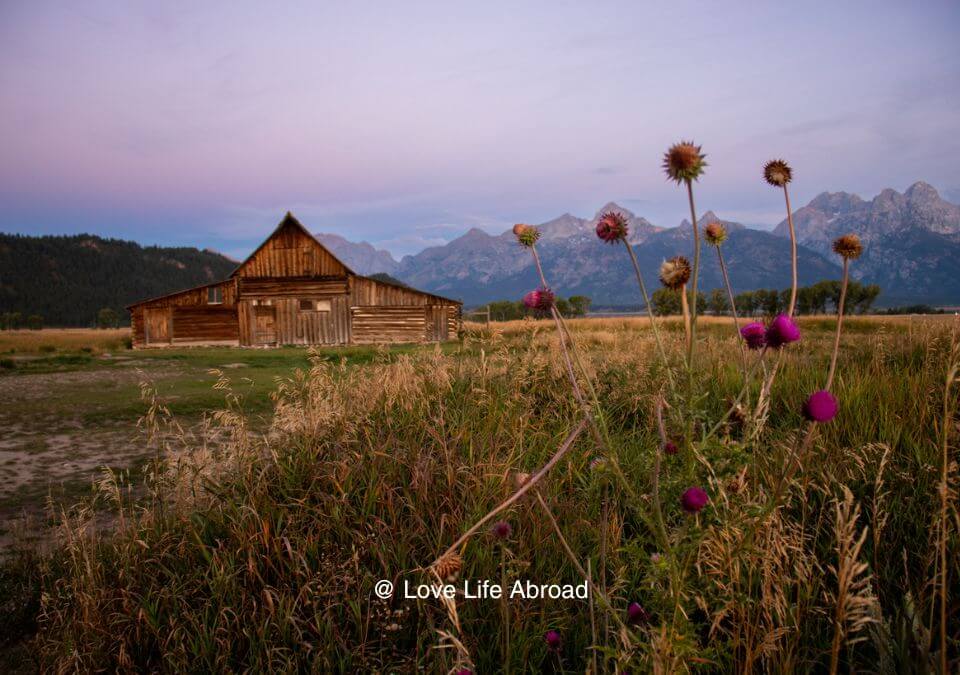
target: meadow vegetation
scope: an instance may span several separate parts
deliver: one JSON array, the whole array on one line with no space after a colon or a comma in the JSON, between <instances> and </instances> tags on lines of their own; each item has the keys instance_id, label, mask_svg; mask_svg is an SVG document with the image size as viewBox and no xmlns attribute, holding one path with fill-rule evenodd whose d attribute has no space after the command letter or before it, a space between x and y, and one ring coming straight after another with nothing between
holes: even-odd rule
<instances>
[{"instance_id":1,"label":"meadow vegetation","mask_svg":"<svg viewBox=\"0 0 960 675\"><path fill-rule=\"evenodd\" d=\"M907 669L936 653L938 491L947 376L955 360L949 320L850 320L836 392L843 402L835 422L825 425L772 513L766 508L796 441L801 403L827 367L833 321L803 320L804 340L784 356L762 427L750 417L732 419L705 444L683 445L686 423L667 409L665 424L681 451L661 457L659 484L670 555L647 521L660 439L653 407L666 387L650 333L637 318L571 321L571 332L602 404L619 464L639 502L624 493L590 437L581 436L545 480L497 517L512 526L508 539L484 530L462 547L460 578L577 582L582 576L564 551L564 540L609 599L613 613L577 600L492 602L380 601L371 592L378 578L431 582L430 562L484 514L514 491L518 474L535 472L554 453L576 414L557 331L544 322L524 321L470 329L455 353L421 350L352 367L318 356L276 390L276 414L267 433L254 432L238 409L229 376L217 383L222 400L215 426L232 440L205 448L193 438L183 448L160 431L176 423L158 402L143 421L166 446L143 475L105 474L95 501L61 513L61 547L42 558L18 558L28 568L42 570L43 601L27 592L39 626L35 647L44 667L186 670L453 671L495 672L507 657L514 668L582 671L596 660L604 669L811 670L829 665L835 635L840 634L839 660L844 669ZM695 432L724 412L741 385L729 319L703 324ZM711 503L694 517L684 512L679 497L691 483L704 486ZM88 531L100 501L119 515L115 534ZM681 359L682 321L664 325L671 354ZM148 496L131 497L130 481L147 481ZM644 621L628 623L629 604L642 605ZM553 651L543 637L553 629L563 644ZM949 636L957 635L957 614L951 610ZM958 597L955 569L948 597Z\"/></svg>"},{"instance_id":2,"label":"meadow vegetation","mask_svg":"<svg viewBox=\"0 0 960 675\"><path fill-rule=\"evenodd\" d=\"M529 250L541 283L522 298L525 308L544 318L467 328L453 349L376 350L361 364L311 349L305 366L277 380L267 427L252 424L235 376L223 367L212 371L222 403L197 431L185 435L166 399L147 383L143 387L145 444L156 454L139 475L105 470L92 500L59 511L58 545L46 554L24 552L5 567L5 605L37 626L31 645L44 670L252 671L485 673L490 672L954 672L960 631L956 446L960 327L945 317L883 321L844 317L851 267L864 248L855 234L839 237L832 247L843 263L835 318L799 319L796 245L788 189L793 172L782 159L766 163L763 177L784 196L792 247L790 293L763 322L738 313L722 249L727 230L718 221L698 226L693 187L706 166L700 146L682 141L664 155L664 171L686 194L692 226L693 261L680 254L662 262L658 281L681 299L679 319L657 318L622 215L611 211L598 218L597 236L629 254L647 319L566 320L539 262L537 229L520 223L514 229L518 244ZM377 597L378 579L413 585L481 581L588 584L587 599ZM696 299L702 254L718 255L732 317L706 320ZM116 515L109 531L93 526L104 506Z\"/></svg>"}]
</instances>

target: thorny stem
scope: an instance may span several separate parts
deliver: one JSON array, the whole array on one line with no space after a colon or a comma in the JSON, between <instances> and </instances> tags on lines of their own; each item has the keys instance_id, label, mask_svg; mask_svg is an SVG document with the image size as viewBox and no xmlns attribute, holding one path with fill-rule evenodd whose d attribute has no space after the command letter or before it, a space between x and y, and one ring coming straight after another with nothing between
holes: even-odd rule
<instances>
[{"instance_id":1,"label":"thorny stem","mask_svg":"<svg viewBox=\"0 0 960 675\"><path fill-rule=\"evenodd\" d=\"M612 606L607 598L597 587L590 576L582 566L565 538L553 513L539 491L535 491L535 495L540 505L544 511L567 556L580 575L587 581L592 591L600 601L600 603L613 617L620 628L625 631L630 631L619 614Z\"/></svg>"},{"instance_id":2,"label":"thorny stem","mask_svg":"<svg viewBox=\"0 0 960 675\"><path fill-rule=\"evenodd\" d=\"M721 248L718 244L716 248L720 267L727 292L733 318L735 329L735 335L740 349L742 365L745 379L747 375L747 360L745 347L739 331L739 322L735 302L735 298L725 262L722 253Z\"/></svg>"},{"instance_id":3,"label":"thorny stem","mask_svg":"<svg viewBox=\"0 0 960 675\"><path fill-rule=\"evenodd\" d=\"M671 388L673 387L672 373L670 369L666 354L657 325L654 314L652 304L648 295L635 252L629 242L624 238L623 242L627 250L632 263L635 274L645 305L658 351L664 366Z\"/></svg>"},{"instance_id":4,"label":"thorny stem","mask_svg":"<svg viewBox=\"0 0 960 675\"><path fill-rule=\"evenodd\" d=\"M668 441L663 418L664 399L662 395L658 394L655 405L657 425L661 442L659 448L655 451L652 479L651 483L653 508L663 548L665 553L670 554L670 545L660 503L659 482L663 449Z\"/></svg>"},{"instance_id":5,"label":"thorny stem","mask_svg":"<svg viewBox=\"0 0 960 675\"><path fill-rule=\"evenodd\" d=\"M486 523L499 513L506 509L518 500L548 474L549 472L571 448L578 437L589 423L588 419L582 419L576 427L571 431L555 453L546 464L512 494L478 521L439 556L433 564L435 564L448 555L453 553Z\"/></svg>"},{"instance_id":6,"label":"thorny stem","mask_svg":"<svg viewBox=\"0 0 960 675\"><path fill-rule=\"evenodd\" d=\"M841 287L837 310L838 314L836 329L830 367L828 373L825 389L829 391L833 383L838 358L844 310L845 299L848 286L849 270L849 260L844 256L843 265L843 271Z\"/></svg>"},{"instance_id":7,"label":"thorny stem","mask_svg":"<svg viewBox=\"0 0 960 675\"><path fill-rule=\"evenodd\" d=\"M690 347L692 343L691 330L691 323L690 308L688 300L687 289L685 284L680 288L682 314L684 321L685 336L688 349L688 369L693 368L689 359Z\"/></svg>"},{"instance_id":8,"label":"thorny stem","mask_svg":"<svg viewBox=\"0 0 960 675\"><path fill-rule=\"evenodd\" d=\"M737 406L743 399L749 388L750 380L753 373L763 361L768 348L764 347L761 351L758 357L750 367L748 371L740 391L727 411L700 440L705 441L714 435L723 425L733 413Z\"/></svg>"},{"instance_id":9,"label":"thorny stem","mask_svg":"<svg viewBox=\"0 0 960 675\"><path fill-rule=\"evenodd\" d=\"M688 199L690 208L694 242L694 258L692 276L692 283L693 305L691 312L691 318L690 339L688 347L688 367L690 370L690 378L692 384L692 377L694 346L696 338L698 277L700 258L700 248L699 229L695 211L694 200L691 181L687 179L686 183L688 194Z\"/></svg>"},{"instance_id":10,"label":"thorny stem","mask_svg":"<svg viewBox=\"0 0 960 675\"><path fill-rule=\"evenodd\" d=\"M788 311L788 315L792 317L794 314L798 289L798 266L797 243L787 185L784 183L783 188L786 204L787 216L791 245L792 275L792 281L790 301Z\"/></svg>"}]
</instances>

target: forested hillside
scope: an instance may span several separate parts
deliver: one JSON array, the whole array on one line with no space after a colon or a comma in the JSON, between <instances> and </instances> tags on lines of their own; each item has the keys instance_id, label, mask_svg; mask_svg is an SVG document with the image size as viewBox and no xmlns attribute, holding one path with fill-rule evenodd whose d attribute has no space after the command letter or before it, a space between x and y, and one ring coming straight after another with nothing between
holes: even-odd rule
<instances>
[{"instance_id":1,"label":"forested hillside","mask_svg":"<svg viewBox=\"0 0 960 675\"><path fill-rule=\"evenodd\" d=\"M224 278L235 268L237 263L217 253L190 248L143 247L133 242L87 235L35 237L0 233L0 314L19 312L24 319L31 315L40 315L45 326L87 326L95 323L99 309L112 308L126 323L128 316L124 307L132 302Z\"/></svg>"}]
</instances>

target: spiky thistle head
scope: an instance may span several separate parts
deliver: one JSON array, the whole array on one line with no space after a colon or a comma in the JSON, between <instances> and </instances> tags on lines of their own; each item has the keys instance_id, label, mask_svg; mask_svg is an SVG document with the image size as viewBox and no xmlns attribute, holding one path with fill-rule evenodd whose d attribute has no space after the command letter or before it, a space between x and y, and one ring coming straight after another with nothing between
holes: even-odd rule
<instances>
[{"instance_id":1,"label":"spiky thistle head","mask_svg":"<svg viewBox=\"0 0 960 675\"><path fill-rule=\"evenodd\" d=\"M516 224L513 228L513 232L517 239L518 243L526 247L531 247L536 243L540 236L540 231L535 226L524 224Z\"/></svg>"},{"instance_id":2,"label":"spiky thistle head","mask_svg":"<svg viewBox=\"0 0 960 675\"><path fill-rule=\"evenodd\" d=\"M707 164L705 160L706 155L701 152L701 146L695 144L691 141L682 141L670 147L664 156L663 168L669 179L678 183L695 181L702 175Z\"/></svg>"},{"instance_id":3,"label":"spiky thistle head","mask_svg":"<svg viewBox=\"0 0 960 675\"><path fill-rule=\"evenodd\" d=\"M766 344L772 348L777 349L787 344L800 340L801 335L799 328L792 318L784 314L780 314L771 321L766 331Z\"/></svg>"},{"instance_id":4,"label":"spiky thistle head","mask_svg":"<svg viewBox=\"0 0 960 675\"><path fill-rule=\"evenodd\" d=\"M830 421L836 416L839 406L837 399L827 390L820 390L811 394L803 406L803 414L810 421L822 423Z\"/></svg>"},{"instance_id":5,"label":"spiky thistle head","mask_svg":"<svg viewBox=\"0 0 960 675\"><path fill-rule=\"evenodd\" d=\"M749 349L756 350L763 348L766 344L766 328L762 323L756 322L752 322L740 328L740 333L747 345Z\"/></svg>"},{"instance_id":6,"label":"spiky thistle head","mask_svg":"<svg viewBox=\"0 0 960 675\"><path fill-rule=\"evenodd\" d=\"M832 247L833 251L845 259L850 260L858 258L862 253L863 247L859 237L856 234L850 233L841 236L834 240Z\"/></svg>"},{"instance_id":7,"label":"spiky thistle head","mask_svg":"<svg viewBox=\"0 0 960 675\"><path fill-rule=\"evenodd\" d=\"M644 625L649 623L650 618L648 613L638 602L631 602L627 609L627 623L630 625Z\"/></svg>"},{"instance_id":8,"label":"spiky thistle head","mask_svg":"<svg viewBox=\"0 0 960 675\"><path fill-rule=\"evenodd\" d=\"M667 455L674 455L678 454L679 450L678 446L671 440L666 440L662 445L663 452Z\"/></svg>"},{"instance_id":9,"label":"spiky thistle head","mask_svg":"<svg viewBox=\"0 0 960 675\"><path fill-rule=\"evenodd\" d=\"M701 487L690 487L681 494L681 504L684 511L693 514L700 512L710 500L707 494Z\"/></svg>"},{"instance_id":10,"label":"spiky thistle head","mask_svg":"<svg viewBox=\"0 0 960 675\"><path fill-rule=\"evenodd\" d=\"M770 185L778 187L785 187L792 179L792 170L784 160L780 159L775 159L766 163L764 167L764 178Z\"/></svg>"},{"instance_id":11,"label":"spiky thistle head","mask_svg":"<svg viewBox=\"0 0 960 675\"><path fill-rule=\"evenodd\" d=\"M494 538L500 541L505 541L511 537L513 530L511 525L506 521L501 520L493 525L490 531Z\"/></svg>"},{"instance_id":12,"label":"spiky thistle head","mask_svg":"<svg viewBox=\"0 0 960 675\"><path fill-rule=\"evenodd\" d=\"M663 262L660 267L659 272L659 277L662 284L667 288L671 290L679 290L689 281L691 273L691 267L689 262L684 256L676 256Z\"/></svg>"},{"instance_id":13,"label":"spiky thistle head","mask_svg":"<svg viewBox=\"0 0 960 675\"><path fill-rule=\"evenodd\" d=\"M544 638L545 641L549 650L553 652L559 652L562 648L562 639L560 633L555 630L550 630L545 633Z\"/></svg>"},{"instance_id":14,"label":"spiky thistle head","mask_svg":"<svg viewBox=\"0 0 960 675\"><path fill-rule=\"evenodd\" d=\"M718 221L713 221L705 226L704 231L705 238L708 243L715 246L719 246L728 238L728 232L724 225Z\"/></svg>"},{"instance_id":15,"label":"spiky thistle head","mask_svg":"<svg viewBox=\"0 0 960 675\"><path fill-rule=\"evenodd\" d=\"M433 566L433 570L438 577L443 580L451 581L455 580L462 568L463 562L459 555L455 553L449 553L437 561Z\"/></svg>"},{"instance_id":16,"label":"spiky thistle head","mask_svg":"<svg viewBox=\"0 0 960 675\"><path fill-rule=\"evenodd\" d=\"M602 214L596 226L596 234L602 240L608 243L614 244L622 240L626 240L629 230L627 219L621 214L615 211L611 211Z\"/></svg>"},{"instance_id":17,"label":"spiky thistle head","mask_svg":"<svg viewBox=\"0 0 960 675\"><path fill-rule=\"evenodd\" d=\"M542 311L548 311L553 306L555 297L551 290L543 287L529 292L523 297L523 303L528 309Z\"/></svg>"}]
</instances>

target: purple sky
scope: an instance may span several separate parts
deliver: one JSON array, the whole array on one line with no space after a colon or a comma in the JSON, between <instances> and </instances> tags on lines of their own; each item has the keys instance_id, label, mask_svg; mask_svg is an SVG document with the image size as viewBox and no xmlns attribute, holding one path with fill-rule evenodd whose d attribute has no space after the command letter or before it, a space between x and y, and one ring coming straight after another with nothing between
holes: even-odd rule
<instances>
[{"instance_id":1,"label":"purple sky","mask_svg":"<svg viewBox=\"0 0 960 675\"><path fill-rule=\"evenodd\" d=\"M927 180L954 202L960 200L960 2L725 3L605 3L529 2L437 3L49 2L5 0L0 5L0 231L36 234L88 232L152 243L208 246L242 257L291 209L314 231L331 231L403 254L453 238L474 225L498 233L516 221L541 222L567 211L587 217L612 199L660 225L676 225L685 213L684 195L660 173L660 156L670 143L688 137L702 143L711 163L698 191L700 205L730 219L768 227L782 218L780 196L759 179L764 160L783 155L795 168L794 200L799 206L823 190L848 190L869 198L885 186L902 190L917 179Z\"/></svg>"}]
</instances>

